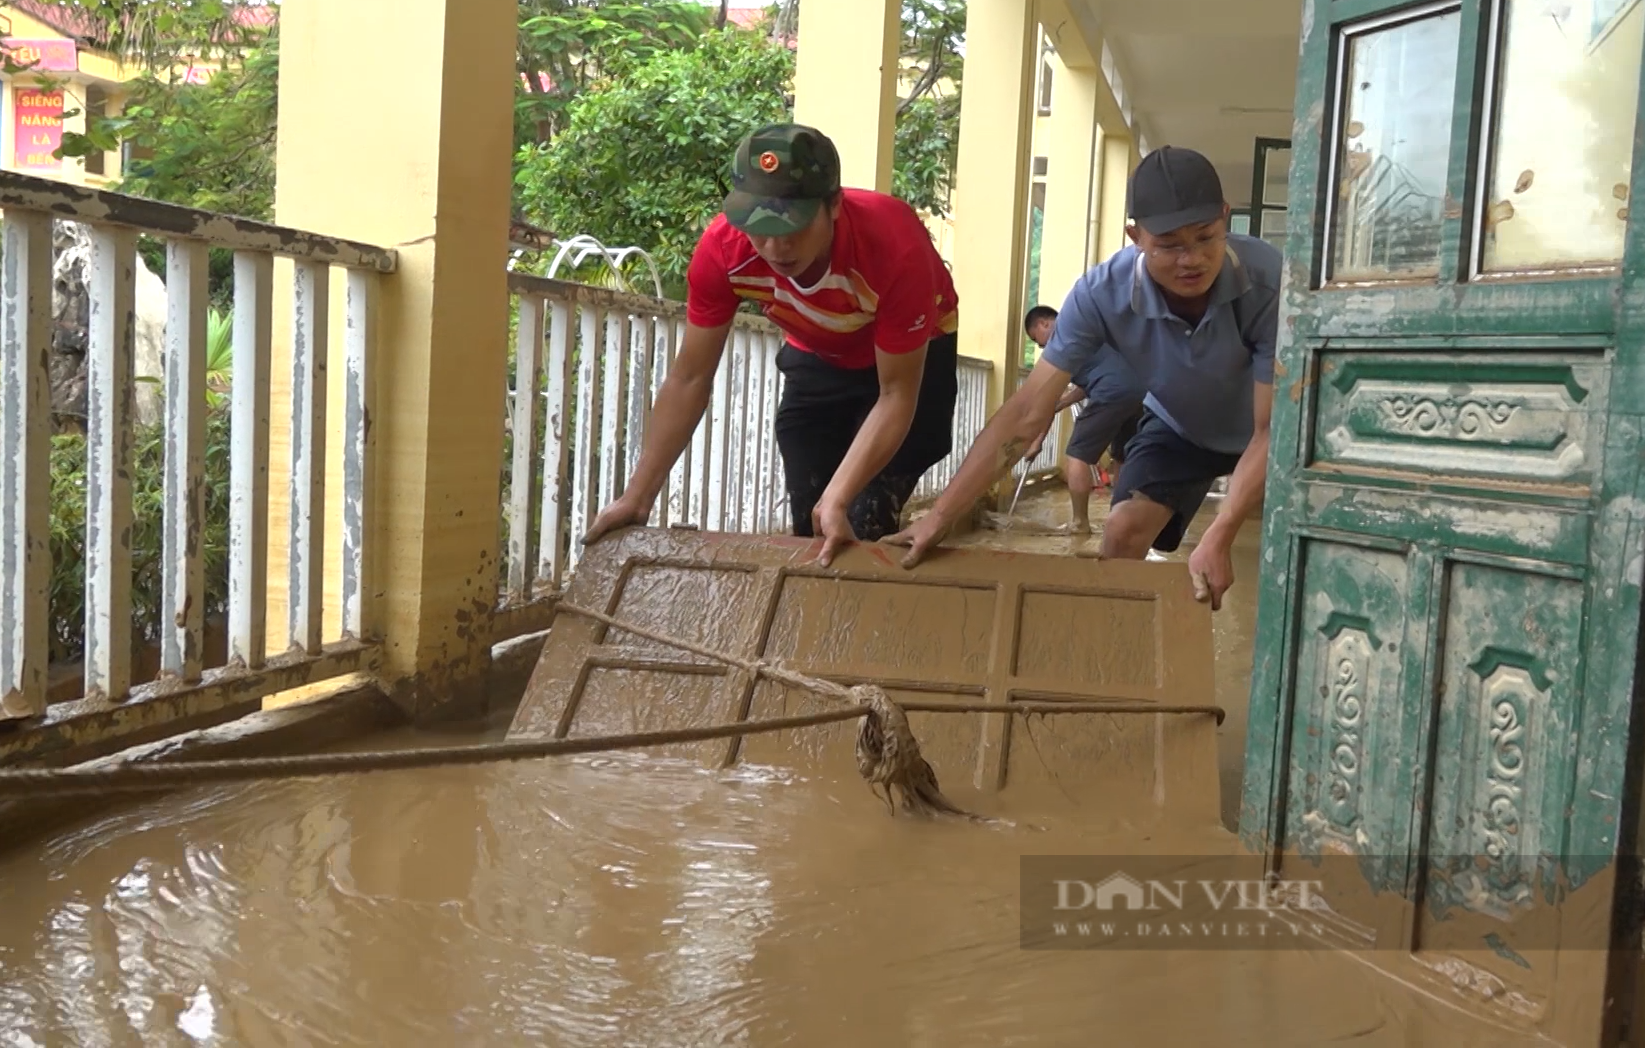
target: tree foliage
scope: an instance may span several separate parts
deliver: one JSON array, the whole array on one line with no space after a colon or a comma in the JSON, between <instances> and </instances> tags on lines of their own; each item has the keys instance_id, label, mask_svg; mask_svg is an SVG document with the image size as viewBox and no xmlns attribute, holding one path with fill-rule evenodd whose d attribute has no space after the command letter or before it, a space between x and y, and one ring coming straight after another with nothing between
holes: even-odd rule
<instances>
[{"instance_id":1,"label":"tree foliage","mask_svg":"<svg viewBox=\"0 0 1645 1048\"><path fill-rule=\"evenodd\" d=\"M517 161L520 202L528 217L565 238L586 232L613 246L639 245L653 254L671 295L679 292L695 243L729 192L729 161L739 140L755 126L788 119L786 93L793 68L793 53L756 34L731 29L707 33L693 50L664 52L615 79L592 87L567 109L568 125L551 144L526 146Z\"/></svg>"},{"instance_id":2,"label":"tree foliage","mask_svg":"<svg viewBox=\"0 0 1645 1048\"><path fill-rule=\"evenodd\" d=\"M571 101L593 84L623 68L648 61L662 52L689 48L713 23L712 10L692 0L520 0L517 52L521 81L515 113L518 143L549 141L565 124L565 112Z\"/></svg>"},{"instance_id":3,"label":"tree foliage","mask_svg":"<svg viewBox=\"0 0 1645 1048\"><path fill-rule=\"evenodd\" d=\"M129 99L122 115L89 121L86 136L64 133L65 155L120 148L122 141L134 147L120 183L121 190L143 197L262 220L273 217L278 91L278 33L270 33L261 45L247 52L240 63L226 68L204 84L178 84L150 71L129 84Z\"/></svg>"},{"instance_id":4,"label":"tree foliage","mask_svg":"<svg viewBox=\"0 0 1645 1048\"><path fill-rule=\"evenodd\" d=\"M949 212L958 148L963 57L961 53L965 29L965 0L903 0L901 56L905 72L915 77L912 86L897 107L893 192L916 208L941 216Z\"/></svg>"},{"instance_id":5,"label":"tree foliage","mask_svg":"<svg viewBox=\"0 0 1645 1048\"><path fill-rule=\"evenodd\" d=\"M53 6L85 17L95 29L89 34L96 43L129 62L150 69L168 68L187 58L209 54L232 57L259 40L261 29L236 15L237 10L262 4L235 3L231 0L57 0Z\"/></svg>"}]
</instances>

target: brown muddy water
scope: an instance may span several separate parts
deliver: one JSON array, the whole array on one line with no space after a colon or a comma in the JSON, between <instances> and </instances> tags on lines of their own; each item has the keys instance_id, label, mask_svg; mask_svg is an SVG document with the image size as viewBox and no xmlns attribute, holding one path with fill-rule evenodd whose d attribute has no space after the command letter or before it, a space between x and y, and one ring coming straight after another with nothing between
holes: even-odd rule
<instances>
[{"instance_id":1,"label":"brown muddy water","mask_svg":"<svg viewBox=\"0 0 1645 1048\"><path fill-rule=\"evenodd\" d=\"M1219 855L1235 845L1222 825L1170 827L1073 810L1053 797L1013 796L1011 810L958 784L948 790L961 805L1019 820L1019 827L893 820L863 784L750 765L724 772L640 754L209 788L139 802L0 859L0 1037L5 1045L347 1045L766 1046L1315 1045L1438 1046L1534 1044L1370 971L1352 956L1294 950L1024 950L1017 907L1024 854ZM436 745L457 740L407 731L369 745ZM1227 606L1218 618L1219 658L1233 619ZM1249 601L1255 568L1243 565L1238 595Z\"/></svg>"}]
</instances>

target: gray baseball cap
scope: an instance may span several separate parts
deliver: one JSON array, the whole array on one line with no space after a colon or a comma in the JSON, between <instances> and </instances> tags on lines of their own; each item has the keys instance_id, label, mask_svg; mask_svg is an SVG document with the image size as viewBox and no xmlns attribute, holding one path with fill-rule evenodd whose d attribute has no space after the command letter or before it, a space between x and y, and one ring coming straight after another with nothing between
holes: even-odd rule
<instances>
[{"instance_id":1,"label":"gray baseball cap","mask_svg":"<svg viewBox=\"0 0 1645 1048\"><path fill-rule=\"evenodd\" d=\"M1221 217L1226 204L1222 185L1215 168L1205 156L1191 149L1163 145L1143 158L1130 181L1127 209L1131 219L1151 235L1160 236L1184 227L1211 222Z\"/></svg>"}]
</instances>

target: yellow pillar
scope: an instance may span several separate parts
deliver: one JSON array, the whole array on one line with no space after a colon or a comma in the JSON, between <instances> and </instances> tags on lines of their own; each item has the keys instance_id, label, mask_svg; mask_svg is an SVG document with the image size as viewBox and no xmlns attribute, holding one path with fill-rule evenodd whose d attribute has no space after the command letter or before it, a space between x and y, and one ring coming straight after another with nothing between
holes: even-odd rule
<instances>
[{"instance_id":1,"label":"yellow pillar","mask_svg":"<svg viewBox=\"0 0 1645 1048\"><path fill-rule=\"evenodd\" d=\"M514 0L283 0L276 217L280 223L397 249L400 270L382 281L376 312L375 519L367 539L384 686L411 713L482 695L490 651L489 610L496 604L508 296L505 269L511 179L516 20ZM339 377L342 334L333 309L331 377ZM271 435L271 475L290 456L279 431ZM276 297L277 314L289 332L289 291ZM404 76L404 56L422 56L417 77ZM289 380L276 380L274 402L289 398ZM381 105L384 84L395 84L394 105ZM284 583L271 558L270 588ZM285 527L271 515L271 533L281 537ZM284 492L278 478L271 489L271 504ZM278 283L289 290L290 266ZM334 395L332 421L342 415ZM335 429L327 444L342 444Z\"/></svg>"},{"instance_id":2,"label":"yellow pillar","mask_svg":"<svg viewBox=\"0 0 1645 1048\"><path fill-rule=\"evenodd\" d=\"M1041 250L1040 301L1058 308L1069 289L1089 266L1091 217L1097 141L1096 102L1100 71L1093 68L1070 68L1056 53L1049 58L1052 68L1052 106L1050 119L1045 218Z\"/></svg>"},{"instance_id":3,"label":"yellow pillar","mask_svg":"<svg viewBox=\"0 0 1645 1048\"><path fill-rule=\"evenodd\" d=\"M1038 28L1032 0L993 0L967 5L967 49L954 199L957 236L952 270L960 304L959 353L994 363L987 408L991 415L1015 389L1024 343L1022 269L1026 251L1029 168L1028 154L1034 113L1032 92L1036 81Z\"/></svg>"},{"instance_id":4,"label":"yellow pillar","mask_svg":"<svg viewBox=\"0 0 1645 1048\"><path fill-rule=\"evenodd\" d=\"M1099 235L1097 247L1097 261L1104 260L1123 248L1128 241L1125 232L1128 182L1132 164L1133 145L1129 135L1108 133L1105 129L1102 139L1100 152L1101 162L1099 197Z\"/></svg>"},{"instance_id":5,"label":"yellow pillar","mask_svg":"<svg viewBox=\"0 0 1645 1048\"><path fill-rule=\"evenodd\" d=\"M889 193L892 184L894 127L900 47L900 3L896 0L828 0L806 5L800 22L795 77L795 122L818 128L835 143L841 155L842 185Z\"/></svg>"}]
</instances>

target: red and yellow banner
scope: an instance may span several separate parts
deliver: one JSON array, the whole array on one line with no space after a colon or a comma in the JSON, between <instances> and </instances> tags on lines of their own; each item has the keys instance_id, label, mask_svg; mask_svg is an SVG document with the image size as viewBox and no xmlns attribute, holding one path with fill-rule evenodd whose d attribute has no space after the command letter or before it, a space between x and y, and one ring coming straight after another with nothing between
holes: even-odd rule
<instances>
[{"instance_id":1,"label":"red and yellow banner","mask_svg":"<svg viewBox=\"0 0 1645 1048\"><path fill-rule=\"evenodd\" d=\"M61 146L65 97L63 92L23 88L16 88L14 92L14 165L19 170L60 168L62 161L51 155Z\"/></svg>"}]
</instances>

